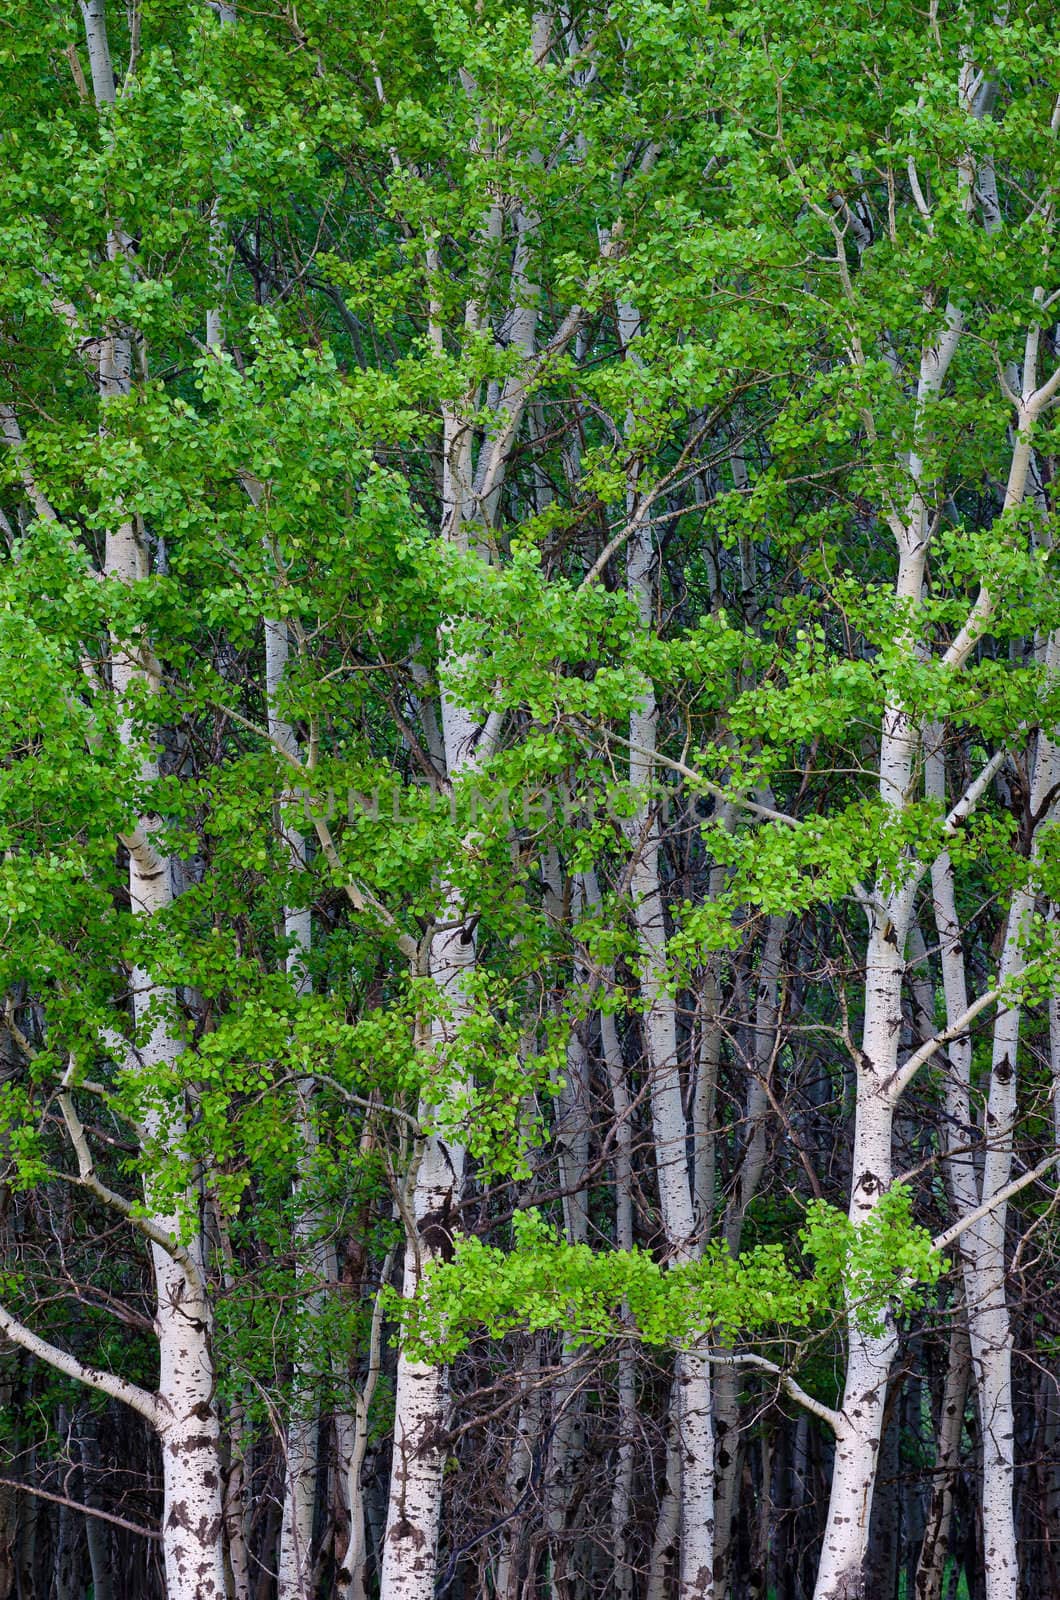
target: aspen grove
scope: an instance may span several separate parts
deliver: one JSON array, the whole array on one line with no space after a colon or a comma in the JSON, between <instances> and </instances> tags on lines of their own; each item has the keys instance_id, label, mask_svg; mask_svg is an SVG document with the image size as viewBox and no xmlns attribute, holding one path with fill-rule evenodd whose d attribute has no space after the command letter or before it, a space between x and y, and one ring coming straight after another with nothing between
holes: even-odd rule
<instances>
[{"instance_id":1,"label":"aspen grove","mask_svg":"<svg viewBox=\"0 0 1060 1600\"><path fill-rule=\"evenodd\" d=\"M7 0L0 39L0 1600L1050 1600L1060 1594L1060 20L1049 0L771 0L335 0Z\"/></svg>"}]
</instances>

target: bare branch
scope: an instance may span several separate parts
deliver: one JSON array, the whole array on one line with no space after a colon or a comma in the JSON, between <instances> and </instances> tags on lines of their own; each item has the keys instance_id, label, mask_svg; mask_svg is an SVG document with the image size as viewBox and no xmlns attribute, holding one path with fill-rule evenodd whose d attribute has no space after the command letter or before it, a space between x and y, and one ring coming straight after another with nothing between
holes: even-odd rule
<instances>
[{"instance_id":1,"label":"bare branch","mask_svg":"<svg viewBox=\"0 0 1060 1600\"><path fill-rule=\"evenodd\" d=\"M1060 1162L1060 1152L1054 1152L1028 1171L1010 1182L933 1239L932 1243L936 1250L943 1251L969 1228L998 1207L1006 1203L1010 1198L1041 1177Z\"/></svg>"},{"instance_id":2,"label":"bare branch","mask_svg":"<svg viewBox=\"0 0 1060 1600\"><path fill-rule=\"evenodd\" d=\"M161 1426L161 1414L156 1397L139 1386L114 1374L94 1367L37 1335L0 1304L0 1332L15 1344L64 1375L110 1397L128 1405L142 1416L156 1429Z\"/></svg>"}]
</instances>

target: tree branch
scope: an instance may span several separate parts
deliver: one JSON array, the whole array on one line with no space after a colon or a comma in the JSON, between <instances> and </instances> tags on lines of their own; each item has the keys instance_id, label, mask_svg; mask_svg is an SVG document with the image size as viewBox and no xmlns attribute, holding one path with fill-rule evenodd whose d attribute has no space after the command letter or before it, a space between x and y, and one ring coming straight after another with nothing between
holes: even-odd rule
<instances>
[{"instance_id":1,"label":"tree branch","mask_svg":"<svg viewBox=\"0 0 1060 1600\"><path fill-rule=\"evenodd\" d=\"M112 1373L93 1367L36 1334L0 1304L0 1332L12 1342L64 1375L110 1397L128 1405L142 1416L156 1429L160 1426L161 1417L156 1397L139 1386Z\"/></svg>"},{"instance_id":2,"label":"tree branch","mask_svg":"<svg viewBox=\"0 0 1060 1600\"><path fill-rule=\"evenodd\" d=\"M9 1487L47 1501L71 1508L85 1515L113 1524L133 1533L152 1540L161 1540L163 1536L161 1532L133 1522L120 1516L72 1499L14 1479L0 1478L0 1486Z\"/></svg>"},{"instance_id":3,"label":"tree branch","mask_svg":"<svg viewBox=\"0 0 1060 1600\"><path fill-rule=\"evenodd\" d=\"M944 1045L964 1033L977 1016L997 1001L1003 991L1000 985L985 992L969 1005L963 1014L945 1029L919 1047L892 1076L884 1087L897 1099L920 1068Z\"/></svg>"},{"instance_id":4,"label":"tree branch","mask_svg":"<svg viewBox=\"0 0 1060 1600\"><path fill-rule=\"evenodd\" d=\"M1060 1163L1060 1152L1055 1152L1027 1172L1005 1185L981 1204L932 1240L935 1249L940 1251L945 1249L966 1230L992 1211L1039 1178L1052 1167Z\"/></svg>"},{"instance_id":5,"label":"tree branch","mask_svg":"<svg viewBox=\"0 0 1060 1600\"><path fill-rule=\"evenodd\" d=\"M746 1366L763 1371L776 1378L781 1386L791 1399L827 1424L834 1432L839 1433L843 1425L842 1414L811 1395L776 1363L755 1354L746 1353L725 1357L710 1356L712 1364L723 1366Z\"/></svg>"}]
</instances>

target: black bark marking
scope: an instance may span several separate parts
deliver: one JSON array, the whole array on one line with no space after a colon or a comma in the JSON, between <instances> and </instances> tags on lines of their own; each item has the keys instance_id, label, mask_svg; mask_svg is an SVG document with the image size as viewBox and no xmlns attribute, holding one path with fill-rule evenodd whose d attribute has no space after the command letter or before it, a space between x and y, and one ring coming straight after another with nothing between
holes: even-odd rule
<instances>
[{"instance_id":1,"label":"black bark marking","mask_svg":"<svg viewBox=\"0 0 1060 1600\"><path fill-rule=\"evenodd\" d=\"M418 1550L422 1548L426 1542L426 1538L422 1530L418 1528L403 1514L393 1523L388 1536L391 1541L396 1544L407 1540Z\"/></svg>"},{"instance_id":2,"label":"black bark marking","mask_svg":"<svg viewBox=\"0 0 1060 1600\"><path fill-rule=\"evenodd\" d=\"M841 1571L831 1592L828 1600L865 1600L865 1576L863 1566L860 1562Z\"/></svg>"},{"instance_id":3,"label":"black bark marking","mask_svg":"<svg viewBox=\"0 0 1060 1600\"><path fill-rule=\"evenodd\" d=\"M170 1448L174 1454L180 1454L187 1451L200 1450L213 1450L216 1446L216 1440L212 1434L188 1435L182 1440L173 1444Z\"/></svg>"},{"instance_id":4,"label":"black bark marking","mask_svg":"<svg viewBox=\"0 0 1060 1600\"><path fill-rule=\"evenodd\" d=\"M180 1528L190 1531L190 1526L187 1505L183 1499L172 1504L166 1526L170 1528Z\"/></svg>"},{"instance_id":5,"label":"black bark marking","mask_svg":"<svg viewBox=\"0 0 1060 1600\"><path fill-rule=\"evenodd\" d=\"M452 1235L453 1213L451 1197L447 1196L441 1208L425 1214L419 1224L419 1234L425 1249L445 1262L451 1260L454 1251Z\"/></svg>"}]
</instances>

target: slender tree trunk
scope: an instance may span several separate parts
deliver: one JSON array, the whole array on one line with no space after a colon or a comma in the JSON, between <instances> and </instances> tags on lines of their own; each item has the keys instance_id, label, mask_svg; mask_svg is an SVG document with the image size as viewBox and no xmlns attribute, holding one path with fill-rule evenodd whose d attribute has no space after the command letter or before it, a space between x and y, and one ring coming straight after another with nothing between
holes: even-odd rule
<instances>
[{"instance_id":1,"label":"slender tree trunk","mask_svg":"<svg viewBox=\"0 0 1060 1600\"><path fill-rule=\"evenodd\" d=\"M681 1465L679 1444L675 1422L678 1411L676 1400L672 1397L669 1412L670 1425L668 1431L664 1475L650 1559L645 1600L667 1600L671 1592L670 1576L677 1566L680 1531Z\"/></svg>"},{"instance_id":2,"label":"slender tree trunk","mask_svg":"<svg viewBox=\"0 0 1060 1600\"><path fill-rule=\"evenodd\" d=\"M847 1307L848 1351L828 1516L814 1600L861 1600L866 1592L868 1538L888 1380L898 1342L893 1317L887 1311L878 1326L868 1324L853 1301ZM893 892L880 891L869 911L870 933L867 959L863 1045L857 1069L857 1090L849 1218L856 1227L869 1218L892 1183L893 1080L897 1069L902 1016L903 958L915 885ZM897 808L904 803L912 776L913 728L904 711L890 707L885 715L881 763L881 792L886 804ZM914 591L919 595L920 580L917 572Z\"/></svg>"},{"instance_id":3,"label":"slender tree trunk","mask_svg":"<svg viewBox=\"0 0 1060 1600\"><path fill-rule=\"evenodd\" d=\"M900 1492L898 1479L901 1397L894 1392L896 1380L892 1380L887 1407L888 1414L881 1443L878 1471L880 1481L874 1494L867 1564L870 1576L868 1586L872 1595L880 1600L896 1600L898 1588L900 1521Z\"/></svg>"},{"instance_id":4,"label":"slender tree trunk","mask_svg":"<svg viewBox=\"0 0 1060 1600\"><path fill-rule=\"evenodd\" d=\"M892 1135L902 1011L904 955L919 872L910 860L908 882L896 890L888 879L878 882L866 908L870 925L866 965L865 1016L861 1055L858 1067L850 1220L856 1224L870 1216L892 1181ZM861 1325L855 1306L848 1306L848 1356L831 1498L814 1600L862 1600L866 1586L865 1555L887 1380L897 1344L891 1319L877 1333ZM899 550L895 597L911 617L902 641L911 654L924 649L913 623L920 608L931 523L923 457L930 405L939 395L962 334L963 315L952 302L947 304L938 341L922 349L917 389L912 446L904 462L912 489L903 513L893 508L887 516ZM910 708L892 702L884 711L880 745L879 794L884 807L897 817L913 799L913 765L920 738ZM1024 394L1017 404L1017 423L1004 507L1012 511L1023 500L1031 452L1030 434L1043 403L1037 392ZM943 658L952 671L962 667L992 614L994 602L985 585ZM1028 377L1035 371L1039 333L1034 327L1027 333L1024 369ZM998 1553L1008 1570L1008 1554L998 1541ZM1006 1589L989 1600L1013 1600ZM970 1327L974 1362L976 1334ZM999 1372L1006 1357L998 1354Z\"/></svg>"},{"instance_id":5,"label":"slender tree trunk","mask_svg":"<svg viewBox=\"0 0 1060 1600\"><path fill-rule=\"evenodd\" d=\"M225 1593L219 1439L210 1338L211 1314L201 1267L201 1243L196 1237L181 1258L152 1241L159 1354L158 1423L163 1459L163 1542L168 1600L218 1600ZM126 1072L168 1084L177 1079L176 1065L181 1047L169 1024L175 1010L175 995L155 983L148 972L134 967L131 976L132 1012L138 1038L123 1067ZM129 894L133 915L149 918L165 910L172 898L171 863L155 846L157 824L145 816L127 839ZM153 689L155 669L149 648L112 641L111 684L120 709L120 735L127 745L135 742L128 704L142 688ZM106 578L126 584L143 580L149 569L143 531L133 519L107 531L104 568ZM81 0L96 106L113 103L117 96L102 0ZM99 342L100 398L103 405L130 392L132 349L127 335L110 333ZM184 1106L172 1103L175 1091L167 1088L165 1109L159 1108L157 1091L148 1096L142 1116L147 1149L180 1150L184 1136ZM145 1202L151 1224L175 1239L184 1233L184 1221L157 1199L155 1183L145 1178ZM129 257L131 247L119 224L112 221L107 251L115 262ZM148 780L157 775L152 756L141 758L141 774Z\"/></svg>"},{"instance_id":6,"label":"slender tree trunk","mask_svg":"<svg viewBox=\"0 0 1060 1600\"><path fill-rule=\"evenodd\" d=\"M473 459L473 431L467 413L476 408L447 401L442 405L442 537L459 550L487 546L499 509L512 451L527 404L527 369L533 357L538 317L538 293L530 266L536 219L520 208L516 219L507 320L508 349L527 365L506 378L497 395L493 418L485 430L477 461ZM433 1600L444 1459L441 1441L449 1401L446 1369L411 1360L402 1348L398 1360L393 1461L381 1579L381 1600ZM422 1263L449 1249L463 1184L466 1151L458 1141L433 1134L421 1142L406 1223L405 1295L414 1294ZM470 1009L465 983L476 959L474 929L457 887L444 885L441 929L430 942L429 973L448 1013L432 1028L435 1046L452 1043ZM453 698L448 686L459 663L452 659L449 631L443 623L438 639L442 746L448 783L453 785L489 758L500 731L500 718L490 717L483 725ZM439 354L445 349L443 310L435 288L445 276L436 244L424 249L428 281L428 335ZM495 195L484 202L483 248L494 251L503 221ZM552 25L548 13L534 14L530 40L536 60L545 60ZM470 334L485 330L485 309L472 298L465 307L465 327ZM564 339L572 338L581 313L568 318ZM476 140L484 140L490 132L480 123ZM434 1107L422 1106L423 1120L429 1121Z\"/></svg>"},{"instance_id":7,"label":"slender tree trunk","mask_svg":"<svg viewBox=\"0 0 1060 1600\"><path fill-rule=\"evenodd\" d=\"M38 1560L38 1537L41 1519L40 1515L42 1502L32 1494L24 1493L19 1496L18 1536L15 1547L16 1557L16 1587L19 1600L35 1600L40 1588L37 1582ZM37 1450L31 1447L25 1465L28 1481L34 1482L37 1468Z\"/></svg>"},{"instance_id":8,"label":"slender tree trunk","mask_svg":"<svg viewBox=\"0 0 1060 1600\"><path fill-rule=\"evenodd\" d=\"M956 1315L951 1330L948 1362L936 1444L935 1473L927 1519L916 1572L914 1591L916 1600L942 1600L942 1586L953 1519L955 1488L959 1471L965 1406L970 1374L970 1353L966 1320L962 1315Z\"/></svg>"},{"instance_id":9,"label":"slender tree trunk","mask_svg":"<svg viewBox=\"0 0 1060 1600\"><path fill-rule=\"evenodd\" d=\"M383 1303L381 1287L375 1298L369 1332L367 1372L361 1392L355 1392L352 1414L338 1413L336 1420L339 1469L344 1478L346 1503L350 1521L349 1542L338 1577L338 1600L366 1600L367 1590L366 1570L368 1555L368 1540L362 1471L369 1441L369 1416L382 1368ZM392 1251L385 1259L380 1276L381 1286L388 1284L394 1259Z\"/></svg>"},{"instance_id":10,"label":"slender tree trunk","mask_svg":"<svg viewBox=\"0 0 1060 1600\"><path fill-rule=\"evenodd\" d=\"M83 1541L85 1518L71 1506L63 1504L55 1508L56 1537L53 1556L52 1591L55 1600L80 1600L82 1585ZM68 1441L72 1458L76 1456L76 1418L72 1417L65 1406L59 1406L57 1419L59 1438ZM80 1489L80 1473L72 1469L65 1478L65 1494L75 1500Z\"/></svg>"},{"instance_id":11,"label":"slender tree trunk","mask_svg":"<svg viewBox=\"0 0 1060 1600\"><path fill-rule=\"evenodd\" d=\"M505 1502L508 1518L503 1529L494 1585L496 1600L519 1600L523 1549L525 1545L526 1515L516 1511L529 1487L533 1466L534 1449L541 1434L541 1393L539 1381L540 1351L536 1343L524 1364L520 1379L523 1391L515 1437L512 1442L505 1474Z\"/></svg>"},{"instance_id":12,"label":"slender tree trunk","mask_svg":"<svg viewBox=\"0 0 1060 1600\"><path fill-rule=\"evenodd\" d=\"M1012 1392L1012 1332L1006 1293L1006 1202L1000 1202L963 1232L959 1246L968 1308L968 1328L983 1447L981 1502L986 1600L1017 1600L1019 1579L1015 1513L1015 1421ZM976 1162L970 1096L972 1063L970 1039L963 1035L952 1042L947 1087L950 1179L958 1209L968 1214L998 1194L1010 1180L1017 1099L1017 1062L1021 1016L1020 1005L1001 1002L995 1020L981 1159ZM932 886L948 1020L951 1025L967 1010L968 992L950 858L943 853L932 866ZM1002 986L1017 978L1023 966L1023 947L1034 906L1033 892L1018 888L1010 902L998 976ZM1050 806L1060 764L1056 745L1040 732L1031 777L1030 811L1039 819ZM929 794L945 797L940 731L932 728L925 773ZM1054 675L1060 663L1060 642L1054 634L1047 647L1046 671ZM1037 836L1031 840L1032 859L1038 848Z\"/></svg>"},{"instance_id":13,"label":"slender tree trunk","mask_svg":"<svg viewBox=\"0 0 1060 1600\"><path fill-rule=\"evenodd\" d=\"M773 1064L779 1017L779 986L782 948L789 918L779 915L770 918L758 968L753 1040L750 1052L743 1157L740 1168L738 1190L724 1220L726 1243L733 1256L739 1254L744 1216L759 1186L767 1159L767 1123L770 1107L766 1083ZM740 1378L734 1366L720 1366L715 1376L715 1410L717 1441L717 1522L715 1550L717 1596L725 1595L728 1578L727 1566L742 1467L739 1400Z\"/></svg>"},{"instance_id":14,"label":"slender tree trunk","mask_svg":"<svg viewBox=\"0 0 1060 1600\"><path fill-rule=\"evenodd\" d=\"M309 1327L297 1340L285 1442L285 1484L278 1559L277 1600L309 1600L312 1572L312 1543L319 1471L320 1412L316 1394L321 1375L313 1324L323 1311L323 1281L330 1277L328 1247L319 1237L319 1222L311 1202L316 1135L312 1115L313 1082L306 1078L296 1086L299 1153L293 1193L294 1221L292 1241L299 1287L299 1316ZM264 624L268 722L271 739L297 759L295 734L277 707L290 656L287 623L272 619ZM310 909L284 906L284 933L287 944L286 969L299 996L311 991L307 965L311 948L312 930ZM295 873L306 867L306 840L289 822L281 823L290 872ZM284 802L294 801L295 794L284 794Z\"/></svg>"},{"instance_id":15,"label":"slender tree trunk","mask_svg":"<svg viewBox=\"0 0 1060 1600\"><path fill-rule=\"evenodd\" d=\"M617 1401L617 1444L610 1510L610 1524L613 1547L615 1600L633 1600L634 1574L629 1555L629 1525L631 1516L635 1465L634 1431L637 1417L636 1384L637 1351L634 1341L624 1341L618 1351ZM633 1179L631 1105L621 1047L613 1013L606 1007L600 1017L602 1049L610 1087L615 1125L615 1192L616 1196L615 1245L619 1250L632 1250L634 1241L632 1189ZM594 876L588 900L590 906L600 903ZM605 980L613 983L613 973L606 973Z\"/></svg>"},{"instance_id":16,"label":"slender tree trunk","mask_svg":"<svg viewBox=\"0 0 1060 1600\"><path fill-rule=\"evenodd\" d=\"M545 1479L545 1512L550 1542L551 1589L554 1600L565 1600L569 1592L569 1568L574 1540L569 1525L569 1512L584 1451L583 1396L576 1372L583 1348L578 1337L564 1333L561 1343L560 1370L552 1388L553 1420ZM556 1100L554 1137L557 1148L566 1240L571 1245L585 1244L588 1232L588 1176L590 1125L590 1064L586 1024L580 1020L569 1031L562 1085ZM547 891L552 915L558 920L563 914L563 880L558 854L552 850L546 864ZM576 914L584 901L584 882L574 881L574 907Z\"/></svg>"},{"instance_id":17,"label":"slender tree trunk","mask_svg":"<svg viewBox=\"0 0 1060 1600\"><path fill-rule=\"evenodd\" d=\"M433 1600L445 1454L443 1438L448 1408L448 1381L446 1368L411 1358L403 1347L398 1354L393 1459L381 1579L381 1600ZM404 1294L410 1298L417 1290L422 1264L449 1251L461 1193L465 1161L464 1146L433 1132L422 1143L414 1176L412 1212L405 1245ZM434 1026L436 1043L451 1042L469 1008L462 980L474 965L475 944L456 890L450 891L441 917L449 926L434 938L430 974L449 1010L449 1016ZM432 1107L422 1107L423 1120L429 1119ZM456 718L448 717L445 722L451 731Z\"/></svg>"},{"instance_id":18,"label":"slender tree trunk","mask_svg":"<svg viewBox=\"0 0 1060 1600\"><path fill-rule=\"evenodd\" d=\"M645 680L642 704L630 717L630 784L642 797L627 827L633 858L630 875L646 1062L650 1087L655 1160L664 1234L670 1260L678 1264L696 1259L704 1230L697 1226L678 1053L676 1010L668 982L659 821L651 788L654 778L658 712L652 683ZM711 1369L706 1350L682 1351L676 1359L673 1399L680 1468L679 1530L680 1534L678 1600L704 1600L713 1593L715 1460ZM627 511L634 525L628 546L627 587L645 632L652 626L655 599L654 560L650 523L637 515L638 491L634 474L627 490ZM638 360L630 347L640 333L640 316L633 306L619 306L620 335L628 360Z\"/></svg>"}]
</instances>

